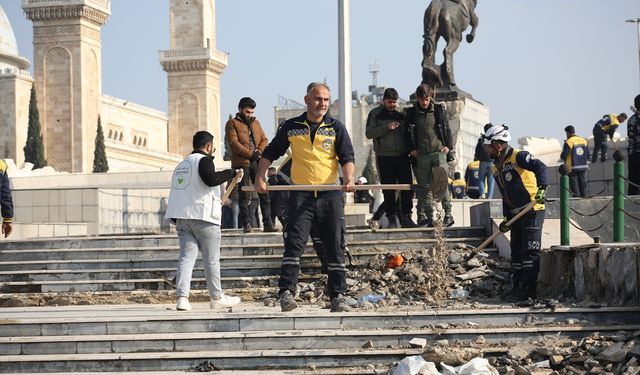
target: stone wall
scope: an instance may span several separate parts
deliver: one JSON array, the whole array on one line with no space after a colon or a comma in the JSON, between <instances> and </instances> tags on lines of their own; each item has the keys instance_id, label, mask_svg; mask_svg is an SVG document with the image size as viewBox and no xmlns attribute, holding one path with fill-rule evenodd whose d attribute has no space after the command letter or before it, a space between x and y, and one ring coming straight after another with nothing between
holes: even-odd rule
<instances>
[{"instance_id":1,"label":"stone wall","mask_svg":"<svg viewBox=\"0 0 640 375\"><path fill-rule=\"evenodd\" d=\"M24 224L41 226L48 223L48 227L27 229L22 230L25 236L53 236L55 226L75 224L74 232L70 232L67 225L67 235L79 234L94 235L121 233L156 233L169 230L168 223L164 220L164 216L169 189L142 189L120 188L103 189L95 188L72 188L29 190L13 190L16 227L20 227Z\"/></svg>"},{"instance_id":2,"label":"stone wall","mask_svg":"<svg viewBox=\"0 0 640 375\"><path fill-rule=\"evenodd\" d=\"M24 161L24 153L23 149L26 143L29 117L29 109L30 93L33 81L28 72L20 70L11 70L7 71L0 71L0 158L9 158L13 159L21 165Z\"/></svg>"},{"instance_id":3,"label":"stone wall","mask_svg":"<svg viewBox=\"0 0 640 375\"><path fill-rule=\"evenodd\" d=\"M543 251L541 257L541 270L538 280L538 293L540 297L560 299L571 299L577 302L598 303L614 306L637 305L640 301L640 244L612 244L592 245L577 247L556 247Z\"/></svg>"},{"instance_id":4,"label":"stone wall","mask_svg":"<svg viewBox=\"0 0 640 375\"><path fill-rule=\"evenodd\" d=\"M474 160L475 148L481 133L483 132L484 125L490 122L490 111L489 107L480 102L470 98L463 97L457 100L444 102L446 106L450 126L454 143L453 145L456 152L456 160L455 164L449 166L449 175L452 176L455 171L459 172L464 176L467 165Z\"/></svg>"}]
</instances>

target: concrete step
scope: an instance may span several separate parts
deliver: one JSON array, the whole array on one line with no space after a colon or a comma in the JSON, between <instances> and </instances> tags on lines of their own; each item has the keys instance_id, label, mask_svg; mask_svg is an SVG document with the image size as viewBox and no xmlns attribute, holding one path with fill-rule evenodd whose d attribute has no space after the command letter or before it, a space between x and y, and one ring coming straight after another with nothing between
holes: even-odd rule
<instances>
[{"instance_id":1,"label":"concrete step","mask_svg":"<svg viewBox=\"0 0 640 375\"><path fill-rule=\"evenodd\" d=\"M41 371L54 372L60 370L78 372L111 371L155 371L184 370L195 367L203 361L209 361L222 369L246 370L265 369L300 369L312 366L329 368L338 367L366 366L372 363L391 363L407 356L420 354L421 350L413 349L370 349L353 351L317 349L319 350L265 350L173 352L167 353L148 352L132 353L74 354L0 356L0 372L36 372Z\"/></svg>"},{"instance_id":2,"label":"concrete step","mask_svg":"<svg viewBox=\"0 0 640 375\"><path fill-rule=\"evenodd\" d=\"M438 310L434 309L376 312L330 313L311 306L303 306L290 313L274 313L275 308L243 304L229 312L212 313L204 304L194 304L194 311L180 312L169 310L170 306L81 306L4 309L0 324L0 372L32 372L37 373L63 371L84 372L113 371L185 371L207 360L227 371L267 369L296 370L320 367L325 373L340 374L345 372L331 370L384 364L388 365L406 356L419 354L422 349L406 349L409 339L416 337L426 338L430 342L442 339L472 341L481 336L488 342L507 342L514 343L544 336L575 338L585 337L595 331L612 333L621 330L633 331L640 327L640 308L591 308L522 309L504 308ZM372 341L373 348L363 349L362 344ZM565 324L568 318L581 322L577 324Z\"/></svg>"},{"instance_id":3,"label":"concrete step","mask_svg":"<svg viewBox=\"0 0 640 375\"><path fill-rule=\"evenodd\" d=\"M342 349L347 350L360 348L367 344L374 348L410 348L409 342L415 338L423 338L433 346L437 340L461 341L470 342L482 336L487 343L498 344L506 340L512 344L540 339L548 335L555 335L559 338L579 339L593 332L605 334L620 331L633 331L640 328L640 324L628 325L584 325L546 324L511 327L459 328L441 328L366 330L302 330L223 332L173 333L149 334L35 336L0 338L0 363L3 355L16 356L27 355L125 353L152 352L192 352L197 351L296 350Z\"/></svg>"},{"instance_id":4,"label":"concrete step","mask_svg":"<svg viewBox=\"0 0 640 375\"><path fill-rule=\"evenodd\" d=\"M0 261L0 281L25 281L24 276L33 276L49 274L54 275L58 278L62 278L61 274L102 273L110 273L129 274L139 272L162 274L168 277L167 273L175 272L177 257L167 259L133 260L125 259L49 260L25 261ZM234 271L240 273L264 270L264 275L271 274L271 269L280 269L282 254L276 255L236 256L225 256L221 258L221 264L222 272L228 272L227 276L233 276ZM387 252L378 250L351 251L354 265L360 264ZM301 267L312 269L319 267L320 263L316 254L307 252L301 258ZM199 255L195 265L194 272L203 270L201 255ZM497 248L485 248L484 252L493 256L497 255ZM403 254L412 254L410 249Z\"/></svg>"},{"instance_id":5,"label":"concrete step","mask_svg":"<svg viewBox=\"0 0 640 375\"><path fill-rule=\"evenodd\" d=\"M41 281L34 278L24 281L14 281L0 282L0 293L48 293L79 292L114 291L157 290L171 290L175 289L173 278L165 277L135 278L130 277L122 279L90 279L84 278L76 280L51 280L47 274ZM271 275L269 276L249 276L221 277L221 282L223 289L242 288L250 288L258 286L276 286L279 275ZM195 290L200 289L206 289L206 279L202 277L192 277L191 288ZM299 278L300 282L311 282L319 279L323 276L317 273L311 274L301 273Z\"/></svg>"},{"instance_id":6,"label":"concrete step","mask_svg":"<svg viewBox=\"0 0 640 375\"><path fill-rule=\"evenodd\" d=\"M389 364L373 368L369 365L365 367L355 367L339 368L335 367L323 369L324 368L303 369L287 370L283 369L277 370L223 370L215 371L215 375L372 375L385 373L389 368ZM189 375L193 375L194 369L187 371L145 371L143 375L175 375L180 374ZM21 375L76 375L78 372L48 372L28 373L22 372ZM127 372L113 371L111 372L91 372L91 374L100 375L138 374L138 372Z\"/></svg>"},{"instance_id":7,"label":"concrete step","mask_svg":"<svg viewBox=\"0 0 640 375\"><path fill-rule=\"evenodd\" d=\"M132 260L163 259L176 259L180 248L176 246L122 247L90 248L77 248L55 249L44 251L40 249L24 249L0 250L0 260L5 261L65 260L96 259L111 259L115 258ZM347 242L350 250L359 251L375 249L396 250L406 250L423 248L429 246L433 246L437 240L429 238L413 239L368 240ZM221 256L249 256L282 254L284 249L284 243L280 239L278 242L258 244L238 245L221 245ZM443 239L447 243L462 243L477 246L484 241L485 237L457 237ZM306 252L313 252L313 248L310 242L306 247Z\"/></svg>"},{"instance_id":8,"label":"concrete step","mask_svg":"<svg viewBox=\"0 0 640 375\"><path fill-rule=\"evenodd\" d=\"M38 239L0 242L0 250L37 249L82 248L140 247L155 247L178 246L177 234L150 234L148 235L127 235L84 237L61 237L46 239ZM376 231L360 228L348 228L346 235L347 241L382 239L380 240L422 238L433 238L434 228L394 229L381 229ZM223 244L235 245L246 244L257 244L278 242L282 241L282 233L266 233L260 232L244 233L238 230L223 230ZM444 228L444 236L449 238L470 236L479 237L487 236L483 226L470 226L468 227L456 227Z\"/></svg>"},{"instance_id":9,"label":"concrete step","mask_svg":"<svg viewBox=\"0 0 640 375\"><path fill-rule=\"evenodd\" d=\"M564 323L569 319L578 322L590 322L594 325L640 324L640 307L563 308L547 309L496 307L471 308L467 306L445 309L424 307L396 306L384 311L368 311L356 310L346 313L331 313L327 310L311 304L302 304L293 312L281 313L279 307L267 307L259 303L243 303L230 309L209 309L207 303L192 303L193 311L177 312L174 305L102 305L50 307L4 308L0 320L0 338L36 336L91 335L136 335L166 333L184 333L219 332L238 333L264 331L268 333L297 330L392 330L433 328L439 324L451 326L439 329L456 328L474 328L501 327L532 324L555 325Z\"/></svg>"}]
</instances>

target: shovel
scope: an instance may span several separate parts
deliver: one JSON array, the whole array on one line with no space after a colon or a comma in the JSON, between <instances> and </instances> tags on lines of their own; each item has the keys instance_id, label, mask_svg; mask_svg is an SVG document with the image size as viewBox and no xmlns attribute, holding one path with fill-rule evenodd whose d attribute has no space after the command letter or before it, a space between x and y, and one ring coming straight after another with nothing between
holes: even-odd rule
<instances>
[{"instance_id":1,"label":"shovel","mask_svg":"<svg viewBox=\"0 0 640 375\"><path fill-rule=\"evenodd\" d=\"M533 201L528 204L519 212L511 219L506 223L507 226L511 226L519 219L533 208L537 203L536 201ZM498 230L489 237L479 246L473 251L478 252L482 250L497 238L502 232Z\"/></svg>"},{"instance_id":2,"label":"shovel","mask_svg":"<svg viewBox=\"0 0 640 375\"><path fill-rule=\"evenodd\" d=\"M221 200L223 205L225 204L231 193L237 184L243 177L243 171L242 169L238 169L238 171L236 175L227 187L225 193L222 198Z\"/></svg>"}]
</instances>

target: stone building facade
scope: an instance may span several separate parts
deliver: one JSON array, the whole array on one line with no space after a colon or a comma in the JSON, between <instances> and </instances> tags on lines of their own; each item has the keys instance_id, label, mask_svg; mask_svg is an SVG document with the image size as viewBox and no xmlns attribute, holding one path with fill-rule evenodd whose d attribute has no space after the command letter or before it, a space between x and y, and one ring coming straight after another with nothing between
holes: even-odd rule
<instances>
[{"instance_id":1,"label":"stone building facade","mask_svg":"<svg viewBox=\"0 0 640 375\"><path fill-rule=\"evenodd\" d=\"M30 65L29 61L23 57L19 56L17 45L14 34L8 19L1 6L0 8L0 158L12 158L21 164L24 160L23 148L26 143L29 100L33 80L27 70Z\"/></svg>"},{"instance_id":2,"label":"stone building facade","mask_svg":"<svg viewBox=\"0 0 640 375\"><path fill-rule=\"evenodd\" d=\"M170 50L160 52L160 62L168 75L168 114L154 109L102 94L101 28L107 21L111 11L111 0L22 0L22 6L27 18L33 22L34 80L28 74L29 61L19 56L13 32L8 19L0 6L0 136L0 157L14 159L19 168L23 163L28 123L28 110L31 86L35 84L45 154L48 164L57 170L75 173L84 173L92 171L98 116L100 116L105 138L106 153L111 171L137 171L171 169L192 149L191 141L193 133L198 130L207 130L220 139L220 76L227 64L227 55L215 49L215 0L170 1Z\"/></svg>"}]
</instances>

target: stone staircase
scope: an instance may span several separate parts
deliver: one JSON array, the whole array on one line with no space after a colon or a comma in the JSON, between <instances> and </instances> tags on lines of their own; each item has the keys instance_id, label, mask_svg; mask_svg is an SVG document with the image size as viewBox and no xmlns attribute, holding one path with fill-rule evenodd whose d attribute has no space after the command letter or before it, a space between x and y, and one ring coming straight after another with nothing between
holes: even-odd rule
<instances>
[{"instance_id":1,"label":"stone staircase","mask_svg":"<svg viewBox=\"0 0 640 375\"><path fill-rule=\"evenodd\" d=\"M178 240L174 234L153 236L126 236L83 238L72 238L57 240L36 240L0 243L0 293L26 293L107 291L160 290L172 289L179 250ZM278 233L252 233L248 235L237 232L224 233L221 251L221 272L223 288L244 288L249 282L254 286L270 286L278 278L283 249L282 236ZM431 230L384 230L373 232L366 230L352 230L347 233L348 246L356 264L373 256L393 250L411 250L435 244ZM484 238L484 229L480 227L446 229L444 241L452 243L462 242L477 246ZM313 280L319 277L319 263L310 243L301 261L302 280ZM194 271L192 289L205 289L203 269L199 258Z\"/></svg>"},{"instance_id":2,"label":"stone staircase","mask_svg":"<svg viewBox=\"0 0 640 375\"><path fill-rule=\"evenodd\" d=\"M332 314L322 306L303 304L296 310L285 313L259 302L245 302L231 309L211 310L206 302L195 302L193 311L177 312L171 300L164 304L90 305L1 308L0 313L0 373L129 372L174 373L206 367L219 369L221 374L372 374L385 372L393 362L422 352L422 348L412 348L408 343L414 337L426 338L430 344L438 340L467 341L482 339L489 343L517 342L553 334L578 338L596 330L603 332L640 328L639 308L578 308L534 309L503 306L494 301L486 305L465 305L437 309L424 306L391 307ZM175 235L141 235L0 242L0 300L87 291L111 296L149 291L171 296L179 245ZM274 291L283 248L280 234L252 233L248 235L232 231L223 233L222 260L223 287L245 295ZM347 231L347 241L356 265L376 256L395 250L412 251L436 242L432 229L368 231L359 228ZM486 238L482 227L445 228L444 240L449 243L465 243L477 246ZM310 247L302 260L303 280L319 279L319 265ZM194 274L193 293L205 296L202 270L198 262ZM591 323L590 327L562 324L569 319Z\"/></svg>"}]
</instances>

